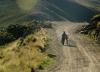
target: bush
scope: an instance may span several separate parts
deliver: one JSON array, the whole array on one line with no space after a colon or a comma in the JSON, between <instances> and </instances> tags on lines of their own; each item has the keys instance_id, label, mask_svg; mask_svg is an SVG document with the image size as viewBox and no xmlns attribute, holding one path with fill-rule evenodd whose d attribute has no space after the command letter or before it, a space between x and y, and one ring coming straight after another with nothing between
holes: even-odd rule
<instances>
[{"instance_id":1,"label":"bush","mask_svg":"<svg viewBox=\"0 0 100 72\"><path fill-rule=\"evenodd\" d=\"M29 27L24 25L20 25L16 24L17 25L9 25L5 30L1 30L0 33L0 45L2 45L8 43L17 39L21 37L24 37L28 35L28 34L32 32L32 29Z\"/></svg>"},{"instance_id":2,"label":"bush","mask_svg":"<svg viewBox=\"0 0 100 72\"><path fill-rule=\"evenodd\" d=\"M14 39L13 35L10 34L4 31L1 31L0 34L0 45L2 45L9 42L13 41Z\"/></svg>"},{"instance_id":3,"label":"bush","mask_svg":"<svg viewBox=\"0 0 100 72\"><path fill-rule=\"evenodd\" d=\"M10 25L6 28L2 28L0 31L0 45L2 45L6 43L8 43L17 39L21 37L24 38L29 34L33 33L32 32L38 31L42 28L40 27L47 28L52 28L52 24L51 23L47 23L40 21L36 21L36 20L32 22L31 23L26 25L22 25L18 24Z\"/></svg>"},{"instance_id":4,"label":"bush","mask_svg":"<svg viewBox=\"0 0 100 72\"><path fill-rule=\"evenodd\" d=\"M89 24L90 25L85 26L81 31L82 34L87 34L94 39L98 40L99 42L100 40L100 14L96 15L91 19L91 20Z\"/></svg>"},{"instance_id":5,"label":"bush","mask_svg":"<svg viewBox=\"0 0 100 72\"><path fill-rule=\"evenodd\" d=\"M8 25L7 32L10 33L12 35L16 38L22 37L25 33L27 29L27 27L20 25L10 25L9 27Z\"/></svg>"}]
</instances>

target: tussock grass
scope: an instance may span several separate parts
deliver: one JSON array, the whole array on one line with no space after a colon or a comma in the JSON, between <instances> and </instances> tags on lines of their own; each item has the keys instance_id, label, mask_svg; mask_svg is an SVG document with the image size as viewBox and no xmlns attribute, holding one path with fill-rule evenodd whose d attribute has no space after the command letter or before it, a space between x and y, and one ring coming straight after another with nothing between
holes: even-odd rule
<instances>
[{"instance_id":1,"label":"tussock grass","mask_svg":"<svg viewBox=\"0 0 100 72\"><path fill-rule=\"evenodd\" d=\"M41 48L44 48L46 38L47 38L46 34L46 30L42 28L39 30L40 31L34 33L27 36L23 39L23 42L21 42L21 39L19 39L13 42L8 44L1 48L0 49L0 72L31 72L32 67L34 69L38 69L39 67L39 69L43 68L43 69L48 66L48 65L52 63L53 59L49 57L48 56L46 53L42 53L38 50ZM33 40L36 39L35 41ZM20 44L21 43L23 44Z\"/></svg>"}]
</instances>

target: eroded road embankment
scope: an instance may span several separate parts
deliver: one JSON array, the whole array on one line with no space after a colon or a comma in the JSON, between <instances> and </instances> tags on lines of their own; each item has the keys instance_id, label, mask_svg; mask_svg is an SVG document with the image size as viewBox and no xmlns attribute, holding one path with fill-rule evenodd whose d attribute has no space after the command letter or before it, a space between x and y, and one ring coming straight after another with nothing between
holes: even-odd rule
<instances>
[{"instance_id":1,"label":"eroded road embankment","mask_svg":"<svg viewBox=\"0 0 100 72\"><path fill-rule=\"evenodd\" d=\"M96 55L95 51L94 54L90 54L92 53L91 50L90 50L86 47L89 45L85 43L84 40L80 39L80 35L74 32L83 25L86 23L74 23L67 21L69 22L53 22L54 26L57 36L58 40L57 42L59 41L60 43L61 35L63 32L63 31L67 31L65 32L68 33L69 39L69 45L67 46L62 46L62 50L63 50L64 57L60 65L59 67L58 65L58 68L55 68L57 69L51 72L100 72L100 64L99 59L98 59L93 55ZM100 55L100 52L98 52L99 54L97 54L97 57L99 57Z\"/></svg>"}]
</instances>

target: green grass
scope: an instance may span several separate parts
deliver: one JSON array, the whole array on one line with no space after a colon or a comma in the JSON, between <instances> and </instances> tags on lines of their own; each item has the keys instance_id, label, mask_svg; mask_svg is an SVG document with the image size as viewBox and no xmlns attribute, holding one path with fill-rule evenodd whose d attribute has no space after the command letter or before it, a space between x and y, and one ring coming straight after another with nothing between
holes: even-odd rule
<instances>
[{"instance_id":1,"label":"green grass","mask_svg":"<svg viewBox=\"0 0 100 72\"><path fill-rule=\"evenodd\" d=\"M43 61L39 66L38 65L39 69L43 69L47 67L49 65L53 63L53 59L48 57L45 61Z\"/></svg>"}]
</instances>

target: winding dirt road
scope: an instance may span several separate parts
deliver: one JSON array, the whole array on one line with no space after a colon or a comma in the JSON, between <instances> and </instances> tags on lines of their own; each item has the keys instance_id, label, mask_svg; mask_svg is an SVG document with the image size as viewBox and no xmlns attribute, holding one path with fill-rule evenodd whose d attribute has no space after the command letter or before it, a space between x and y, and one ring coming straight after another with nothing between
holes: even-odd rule
<instances>
[{"instance_id":1,"label":"winding dirt road","mask_svg":"<svg viewBox=\"0 0 100 72\"><path fill-rule=\"evenodd\" d=\"M91 55L91 51L90 53L88 49L84 44L86 44L80 40L79 34L75 33L75 31L81 26L85 24L83 23L73 23L71 22L68 21L64 22L53 22L55 30L56 30L57 37L59 42L60 42L61 36L64 30L65 32L66 30L67 35L68 33L69 39L69 43L68 47L66 44L66 46L62 46L64 57L64 58L60 66L57 68L56 69L54 72L100 72L100 60L98 60L92 53ZM98 57L100 56L100 52L99 51L99 55Z\"/></svg>"}]
</instances>

